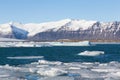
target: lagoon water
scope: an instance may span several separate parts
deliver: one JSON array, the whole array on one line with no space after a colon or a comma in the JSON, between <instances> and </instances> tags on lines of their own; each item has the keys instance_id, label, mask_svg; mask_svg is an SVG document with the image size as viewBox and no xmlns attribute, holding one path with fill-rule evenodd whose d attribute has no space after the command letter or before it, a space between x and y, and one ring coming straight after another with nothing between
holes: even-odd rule
<instances>
[{"instance_id":1,"label":"lagoon water","mask_svg":"<svg viewBox=\"0 0 120 80\"><path fill-rule=\"evenodd\" d=\"M32 47L28 47L22 48L24 47L18 48L0 48L0 70L2 70L0 73L0 80L119 80L120 78L120 44L96 44L98 45L90 46L77 46L71 47L73 46L68 47L70 46L43 47L36 47L38 48ZM86 51L91 53L91 51L95 53L96 52L104 52L104 54L100 55L94 55L90 56L82 55L77 55L81 53L81 52L85 52Z\"/></svg>"}]
</instances>

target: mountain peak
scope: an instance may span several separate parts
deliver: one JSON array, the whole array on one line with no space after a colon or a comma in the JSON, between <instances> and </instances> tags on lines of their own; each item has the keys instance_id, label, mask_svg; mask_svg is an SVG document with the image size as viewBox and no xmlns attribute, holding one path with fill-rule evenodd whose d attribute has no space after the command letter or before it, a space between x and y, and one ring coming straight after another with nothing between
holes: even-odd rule
<instances>
[{"instance_id":1,"label":"mountain peak","mask_svg":"<svg viewBox=\"0 0 120 80\"><path fill-rule=\"evenodd\" d=\"M15 22L11 21L7 24L12 25L13 25L13 23Z\"/></svg>"}]
</instances>

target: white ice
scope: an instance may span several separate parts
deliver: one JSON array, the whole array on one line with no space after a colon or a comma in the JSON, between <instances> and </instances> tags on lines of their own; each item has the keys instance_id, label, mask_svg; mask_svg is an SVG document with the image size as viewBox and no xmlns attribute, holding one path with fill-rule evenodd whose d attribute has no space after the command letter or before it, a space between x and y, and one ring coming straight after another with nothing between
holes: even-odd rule
<instances>
[{"instance_id":1,"label":"white ice","mask_svg":"<svg viewBox=\"0 0 120 80\"><path fill-rule=\"evenodd\" d=\"M18 41L16 40L15 42L14 39L7 39L5 38L6 40L5 40L6 42L3 42L4 41L4 38L3 39L1 39L2 41L0 42L1 45L0 45L0 47L51 47L51 46L91 46L91 43L89 41L80 41L80 42L25 42L21 40L21 41ZM13 41L14 41L14 42Z\"/></svg>"},{"instance_id":2,"label":"white ice","mask_svg":"<svg viewBox=\"0 0 120 80\"><path fill-rule=\"evenodd\" d=\"M35 80L66 80L119 80L120 78L120 67L119 69L120 63L114 61L106 63L92 62L74 62L66 63L55 61L48 61L44 60L40 60L37 62L33 62L33 63L20 66L21 65L14 67L16 66L3 65L5 66L0 66L0 80L30 80L28 79Z\"/></svg>"},{"instance_id":3,"label":"white ice","mask_svg":"<svg viewBox=\"0 0 120 80\"><path fill-rule=\"evenodd\" d=\"M80 53L77 55L86 56L98 56L104 54L104 52L102 51L85 51Z\"/></svg>"},{"instance_id":4,"label":"white ice","mask_svg":"<svg viewBox=\"0 0 120 80\"><path fill-rule=\"evenodd\" d=\"M91 45L89 41L82 41L80 42L50 42L50 45L55 46L90 46Z\"/></svg>"},{"instance_id":5,"label":"white ice","mask_svg":"<svg viewBox=\"0 0 120 80\"><path fill-rule=\"evenodd\" d=\"M14 57L6 57L9 59L36 59L45 58L42 56L18 56Z\"/></svg>"},{"instance_id":6,"label":"white ice","mask_svg":"<svg viewBox=\"0 0 120 80\"><path fill-rule=\"evenodd\" d=\"M40 69L42 68L38 69L37 73L43 76L46 76L51 77L61 75L66 73L68 72L57 68L46 68Z\"/></svg>"}]
</instances>

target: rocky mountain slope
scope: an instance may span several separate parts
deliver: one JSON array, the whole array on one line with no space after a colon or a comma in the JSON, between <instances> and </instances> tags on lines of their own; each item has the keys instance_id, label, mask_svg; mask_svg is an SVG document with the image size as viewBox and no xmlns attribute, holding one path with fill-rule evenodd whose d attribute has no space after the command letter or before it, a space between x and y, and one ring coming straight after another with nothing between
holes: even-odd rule
<instances>
[{"instance_id":1,"label":"rocky mountain slope","mask_svg":"<svg viewBox=\"0 0 120 80\"><path fill-rule=\"evenodd\" d=\"M29 40L34 40L38 41L43 40L57 40L62 39L79 40L120 40L120 22L114 21L116 22L107 22L91 21L82 20L72 19L66 19L64 20L56 21L52 22L42 23L39 24L33 23L24 24L11 22L12 23L1 24L0 27L0 37L7 38L26 39Z\"/></svg>"}]
</instances>

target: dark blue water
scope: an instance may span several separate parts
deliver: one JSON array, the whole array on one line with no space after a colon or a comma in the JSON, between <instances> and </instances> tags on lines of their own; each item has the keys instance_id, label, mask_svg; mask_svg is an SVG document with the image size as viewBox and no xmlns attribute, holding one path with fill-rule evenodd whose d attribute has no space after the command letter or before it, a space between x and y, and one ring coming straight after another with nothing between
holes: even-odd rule
<instances>
[{"instance_id":1,"label":"dark blue water","mask_svg":"<svg viewBox=\"0 0 120 80\"><path fill-rule=\"evenodd\" d=\"M105 44L103 45L88 46L74 47L47 47L33 48L29 47L31 48L0 48L0 65L6 65L4 64L15 65L28 64L32 62L38 61L40 59L7 59L7 57L24 56L44 56L44 58L45 60L54 61L71 62L97 62L104 63L112 61L118 61L119 63L120 59L120 44ZM91 57L89 56L84 56L76 55L79 53L84 51L103 51L106 53L103 55Z\"/></svg>"}]
</instances>

